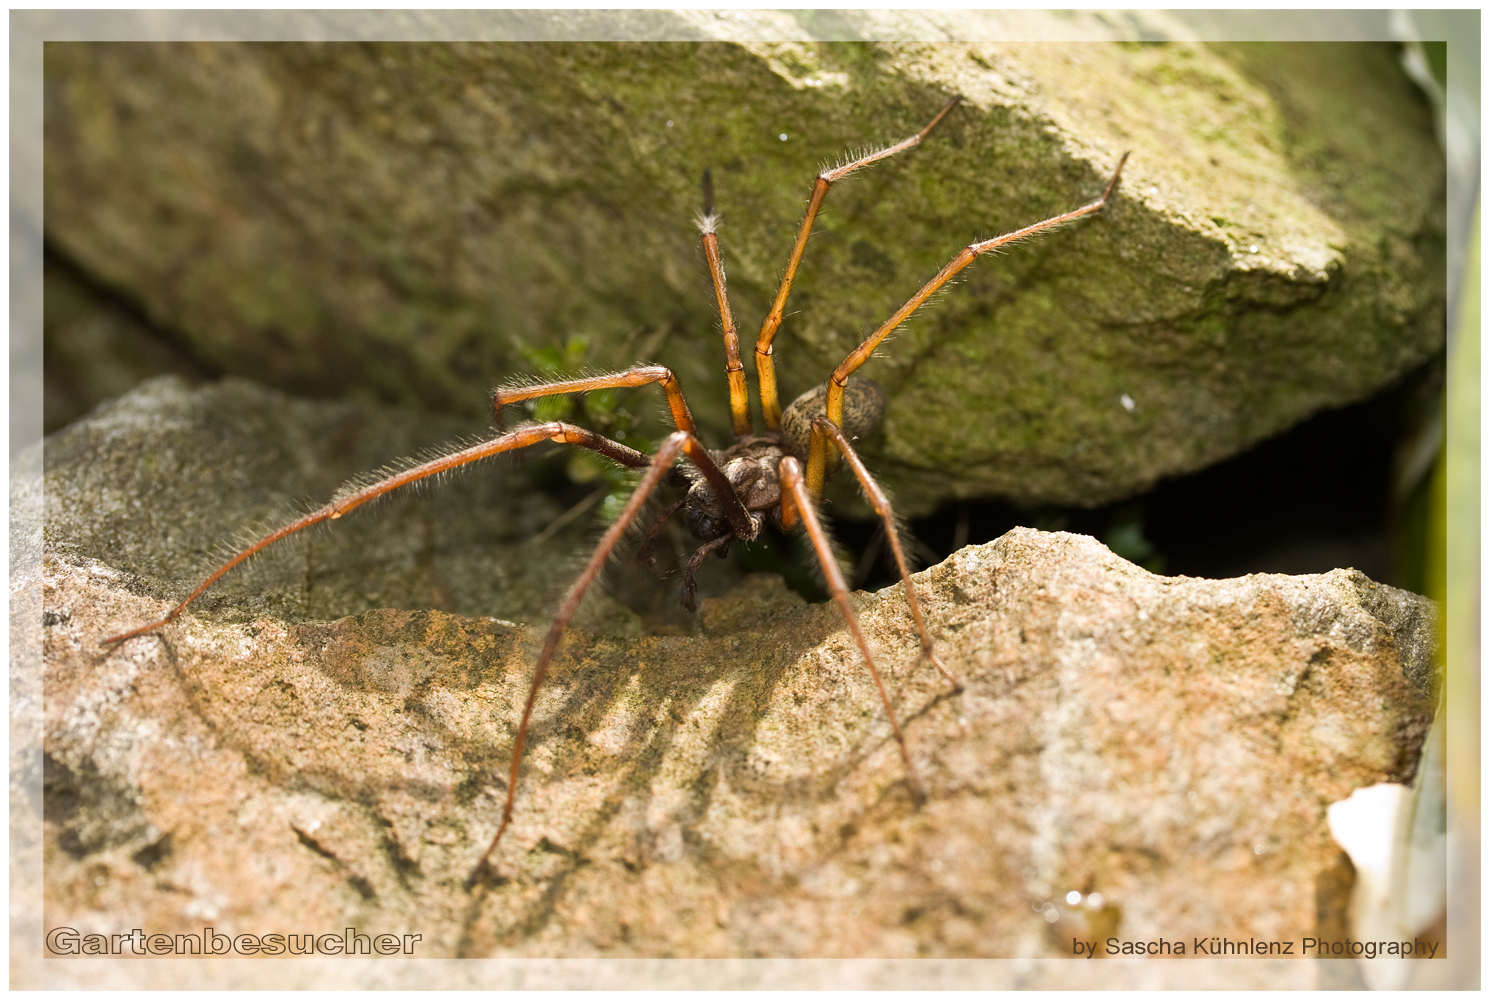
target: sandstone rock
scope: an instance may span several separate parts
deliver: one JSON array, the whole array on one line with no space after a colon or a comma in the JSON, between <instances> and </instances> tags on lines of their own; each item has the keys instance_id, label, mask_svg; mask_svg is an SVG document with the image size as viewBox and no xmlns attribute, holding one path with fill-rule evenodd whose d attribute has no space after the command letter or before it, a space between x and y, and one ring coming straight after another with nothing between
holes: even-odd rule
<instances>
[{"instance_id":1,"label":"sandstone rock","mask_svg":"<svg viewBox=\"0 0 1490 1000\"><path fill-rule=\"evenodd\" d=\"M108 445L149 400L130 399L70 430L49 453L45 578L46 922L104 932L335 933L423 933L421 956L1045 957L1069 954L1071 939L1185 940L1209 936L1297 941L1342 921L1350 887L1325 826L1325 807L1369 783L1409 780L1431 708L1429 605L1350 573L1212 581L1151 576L1086 537L1019 529L915 577L944 659L968 684L955 695L916 656L913 627L898 588L854 597L931 795L917 809L868 675L832 606L805 606L771 577L704 604L695 635L636 637L574 629L540 698L513 829L498 857L503 880L468 892L462 884L495 827L517 710L528 685L536 638L529 626L435 610L371 610L317 621L318 597L233 593L157 634L105 651L97 640L161 613L164 581L201 557L155 554L151 546L201 527L154 495L153 525L131 536L132 494L94 494L130 468ZM216 405L224 443L210 471L195 447L145 449L179 463L156 482L205 484L209 477L289 471L239 447L230 416L275 425L241 384L188 394L169 381L151 386L161 436L178 432L161 414ZM1260 984L1309 985L1298 963L1251 967ZM378 420L348 406L350 452ZM284 404L322 420L340 404ZM494 516L516 516L491 493Z\"/></svg>"},{"instance_id":2,"label":"sandstone rock","mask_svg":"<svg viewBox=\"0 0 1490 1000\"><path fill-rule=\"evenodd\" d=\"M707 427L724 427L717 327L692 228L702 168L713 168L736 311L748 335L765 311L815 171L847 149L909 135L954 91L966 100L924 147L854 178L831 194L778 347L787 392L806 390L962 245L1093 199L1122 150L1134 150L1116 199L1101 215L975 267L865 369L891 392L884 437L868 447L909 514L953 496L1000 495L1023 503L1100 504L1235 453L1320 409L1365 397L1443 344L1443 170L1427 105L1397 68L1389 45L1250 46L877 42L829 45L817 37L949 37L939 14L839 13L825 21L763 11L746 19L650 13L647 26L711 44L49 45L46 52L46 226L51 243L190 345L205 364L303 393L393 401L478 417L490 386L528 368L522 348L589 337L589 365L616 367L647 353L678 370ZM964 11L958 35L994 25ZM1053 15L1032 15L1055 38L1068 27Z\"/></svg>"}]
</instances>

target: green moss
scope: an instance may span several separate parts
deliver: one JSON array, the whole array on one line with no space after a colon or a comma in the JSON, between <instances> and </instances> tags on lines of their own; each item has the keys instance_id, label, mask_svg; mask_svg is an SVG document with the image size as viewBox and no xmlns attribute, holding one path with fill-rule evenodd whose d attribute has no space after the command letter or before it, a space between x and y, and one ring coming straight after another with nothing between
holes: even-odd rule
<instances>
[{"instance_id":1,"label":"green moss","mask_svg":"<svg viewBox=\"0 0 1490 1000\"><path fill-rule=\"evenodd\" d=\"M596 367L655 360L677 370L703 428L719 442L728 438L718 323L691 220L701 206L700 173L712 170L734 313L748 340L768 308L816 172L848 150L909 136L955 91L968 98L921 146L834 186L807 252L776 347L785 398L811 387L963 246L1091 201L1122 149L1133 153L1116 197L1100 214L977 262L884 346L864 370L891 392L885 434L869 455L910 513L954 495L1000 495L1023 503L1100 504L1222 458L1319 410L1369 395L1442 344L1442 171L1429 112L1383 46L790 44L681 44L48 46L47 237L223 368L308 394L387 399L484 419L488 387L533 368L524 351L588 337ZM645 433L655 438L667 425L647 407Z\"/></svg>"}]
</instances>

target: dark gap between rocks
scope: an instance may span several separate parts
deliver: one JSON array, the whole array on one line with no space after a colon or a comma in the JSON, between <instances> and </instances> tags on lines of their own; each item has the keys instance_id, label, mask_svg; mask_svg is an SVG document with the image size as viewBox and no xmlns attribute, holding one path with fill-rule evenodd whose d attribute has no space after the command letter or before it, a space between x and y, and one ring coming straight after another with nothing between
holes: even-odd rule
<instances>
[{"instance_id":1,"label":"dark gap between rocks","mask_svg":"<svg viewBox=\"0 0 1490 1000\"><path fill-rule=\"evenodd\" d=\"M987 542L1018 526L1083 533L1100 539L1118 554L1159 574L1225 579L1252 573L1313 574L1352 566L1373 579L1422 594L1427 489L1433 466L1405 471L1414 447L1433 440L1432 424L1442 400L1443 362L1440 356L1372 399L1314 416L1291 430L1230 459L1190 475L1162 482L1147 494L1091 509L1053 507L1022 509L997 499L949 503L931 517L912 520L907 527L918 566L940 561L961 545ZM834 524L837 539L855 560L858 587L872 591L898 581L890 553L880 537L878 521L839 520ZM870 572L861 564L866 554L875 561Z\"/></svg>"}]
</instances>

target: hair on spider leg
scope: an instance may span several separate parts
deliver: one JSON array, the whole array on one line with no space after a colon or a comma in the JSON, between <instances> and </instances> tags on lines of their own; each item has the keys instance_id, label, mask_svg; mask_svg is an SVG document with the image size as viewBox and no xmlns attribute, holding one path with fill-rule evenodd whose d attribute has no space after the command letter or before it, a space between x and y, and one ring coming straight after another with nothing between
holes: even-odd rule
<instances>
[{"instance_id":1,"label":"hair on spider leg","mask_svg":"<svg viewBox=\"0 0 1490 1000\"><path fill-rule=\"evenodd\" d=\"M440 444L421 448L412 455L396 458L373 470L354 474L346 479L331 496L333 502L419 465L440 460L460 451L476 446L489 436L468 434ZM448 481L454 475L464 475L476 470L480 463L468 463L410 483L412 491L421 494L428 492L435 486ZM315 508L313 501L303 501L303 509L296 516L302 516ZM383 497L376 500L380 507Z\"/></svg>"},{"instance_id":2,"label":"hair on spider leg","mask_svg":"<svg viewBox=\"0 0 1490 1000\"><path fill-rule=\"evenodd\" d=\"M872 520L857 517L841 520L836 524L835 537L852 559L854 569L851 589L877 591L900 581L883 519L877 517ZM908 565L914 570L940 562L943 556L926 546L916 535L905 517L897 513L894 518L896 534L902 545Z\"/></svg>"},{"instance_id":3,"label":"hair on spider leg","mask_svg":"<svg viewBox=\"0 0 1490 1000\"><path fill-rule=\"evenodd\" d=\"M220 599L216 604L204 606L217 610L242 604L246 597L257 597L265 588L283 586L295 575L303 573L307 550L315 543L314 534L306 533L304 537L298 537L290 544L259 552L242 564L238 573L226 580L214 596ZM267 515L234 529L231 536L211 542L198 559L193 560L191 575L195 577L219 565L256 540L304 515L300 505L279 504L280 513Z\"/></svg>"}]
</instances>

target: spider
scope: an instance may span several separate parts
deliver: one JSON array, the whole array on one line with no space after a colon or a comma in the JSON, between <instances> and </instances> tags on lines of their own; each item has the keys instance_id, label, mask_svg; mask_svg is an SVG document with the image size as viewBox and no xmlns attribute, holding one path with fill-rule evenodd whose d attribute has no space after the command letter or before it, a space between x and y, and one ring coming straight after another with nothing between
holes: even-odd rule
<instances>
[{"instance_id":1,"label":"spider","mask_svg":"<svg viewBox=\"0 0 1490 1000\"><path fill-rule=\"evenodd\" d=\"M696 572L707 557L759 537L768 521L784 531L804 529L835 601L873 679L904 764L908 785L918 803L926 795L889 695L849 601L848 589L816 510L828 474L841 455L882 522L920 638L921 653L958 692L963 686L937 655L919 607L889 501L850 444L854 438L872 432L882 419L885 397L878 384L854 376L888 335L978 256L1101 210L1115 189L1128 154L1123 153L1101 197L1081 207L963 249L842 361L826 382L804 393L783 410L778 398L772 343L784 320L786 303L816 218L831 185L860 169L917 146L961 101L955 96L919 132L900 142L823 171L816 180L776 295L755 342L755 360L764 433L755 434L738 334L728 297L708 172L704 174L705 208L697 220L722 326L734 445L714 451L702 443L677 377L666 367L644 364L620 372L496 389L492 396L497 435L368 482L355 480L343 486L328 504L272 532L232 556L161 619L104 640L105 647L165 627L226 573L269 545L313 525L339 519L361 505L404 486L489 457L550 441L586 448L622 466L641 471L640 481L563 600L544 639L514 739L504 807L497 831L466 882L472 888L482 876L512 820L521 760L537 697L564 632L589 588L659 485L667 480L687 490L684 496L654 517L638 555L648 564L658 531L676 514L701 543L688 561L683 578L683 602L692 608ZM591 430L562 421L532 422L505 431L502 418L507 407L544 396L646 386L661 387L675 428L650 456Z\"/></svg>"}]
</instances>

